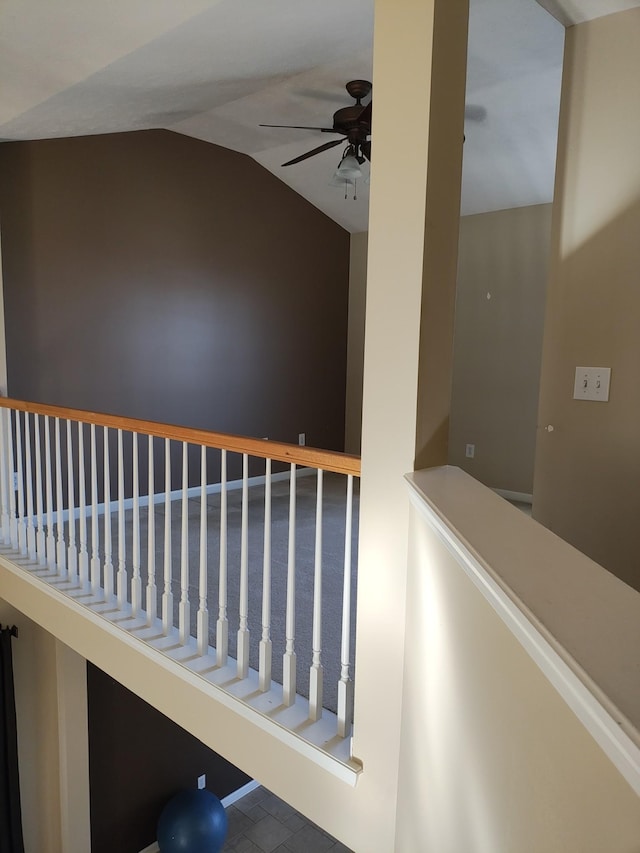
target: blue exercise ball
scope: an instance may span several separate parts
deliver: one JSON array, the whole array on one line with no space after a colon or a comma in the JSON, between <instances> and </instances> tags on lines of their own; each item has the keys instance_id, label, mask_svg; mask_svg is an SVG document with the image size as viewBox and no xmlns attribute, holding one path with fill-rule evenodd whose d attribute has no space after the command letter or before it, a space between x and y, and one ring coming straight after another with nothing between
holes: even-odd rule
<instances>
[{"instance_id":1,"label":"blue exercise ball","mask_svg":"<svg viewBox=\"0 0 640 853\"><path fill-rule=\"evenodd\" d=\"M219 799L212 793L203 789L192 789L179 792L166 804L159 818L157 830L157 840L161 853L219 853L222 849L227 831L227 815Z\"/></svg>"}]
</instances>

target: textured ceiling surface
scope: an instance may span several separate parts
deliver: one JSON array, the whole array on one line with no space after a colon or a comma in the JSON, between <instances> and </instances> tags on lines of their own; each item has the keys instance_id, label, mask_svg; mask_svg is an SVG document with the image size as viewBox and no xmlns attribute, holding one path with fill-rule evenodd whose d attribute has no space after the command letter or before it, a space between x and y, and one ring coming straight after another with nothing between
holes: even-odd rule
<instances>
[{"instance_id":1,"label":"textured ceiling surface","mask_svg":"<svg viewBox=\"0 0 640 853\"><path fill-rule=\"evenodd\" d=\"M343 87L347 80L372 76L373 0L202 0L112 0L108 5L101 0L5 0L0 9L0 139L8 140L47 138L164 127L250 155L352 233L367 230L368 186L359 181L357 201L329 183L340 157L341 146L286 169L280 164L332 138L312 131L260 128L259 123L326 125L335 110L352 102ZM472 213L550 201L552 196L564 27L534 0L471 0L462 211ZM579 0L581 5L593 5L596 0ZM621 4L626 0L597 0Z\"/></svg>"}]
</instances>

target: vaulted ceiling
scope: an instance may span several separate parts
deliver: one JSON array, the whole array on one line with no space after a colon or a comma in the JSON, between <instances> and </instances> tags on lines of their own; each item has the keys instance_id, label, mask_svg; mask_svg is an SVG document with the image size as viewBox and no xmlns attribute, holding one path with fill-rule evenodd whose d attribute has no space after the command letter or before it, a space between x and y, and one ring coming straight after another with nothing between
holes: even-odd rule
<instances>
[{"instance_id":1,"label":"vaulted ceiling","mask_svg":"<svg viewBox=\"0 0 640 853\"><path fill-rule=\"evenodd\" d=\"M339 147L284 169L280 164L328 140L326 135L312 131L260 128L261 123L325 126L337 108L351 103L343 85L352 78L372 79L373 0L191 0L50 0L5 0L0 8L0 139L13 140L59 137L153 128L167 128L248 154L347 229L360 232L367 229L368 187L363 183L356 202L328 184L343 150ZM552 194L564 27L534 0L471 0L462 213L471 213L550 201ZM552 6L638 5L625 0L540 0L540 4ZM552 8L554 15L569 15L572 10Z\"/></svg>"}]
</instances>

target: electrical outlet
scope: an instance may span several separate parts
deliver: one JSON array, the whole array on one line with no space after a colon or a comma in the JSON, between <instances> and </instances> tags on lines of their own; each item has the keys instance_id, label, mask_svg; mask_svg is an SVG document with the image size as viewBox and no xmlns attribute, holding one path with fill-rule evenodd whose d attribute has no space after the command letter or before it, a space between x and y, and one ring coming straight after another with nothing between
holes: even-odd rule
<instances>
[{"instance_id":1,"label":"electrical outlet","mask_svg":"<svg viewBox=\"0 0 640 853\"><path fill-rule=\"evenodd\" d=\"M298 440L298 442L300 446L304 446L306 443L306 434L304 433L299 433Z\"/></svg>"},{"instance_id":2,"label":"electrical outlet","mask_svg":"<svg viewBox=\"0 0 640 853\"><path fill-rule=\"evenodd\" d=\"M18 472L13 472L13 489L14 491L18 490Z\"/></svg>"},{"instance_id":3,"label":"electrical outlet","mask_svg":"<svg viewBox=\"0 0 640 853\"><path fill-rule=\"evenodd\" d=\"M198 777L197 783L198 785L198 789L204 789L206 786L206 774L202 774L202 775Z\"/></svg>"},{"instance_id":4,"label":"electrical outlet","mask_svg":"<svg viewBox=\"0 0 640 853\"><path fill-rule=\"evenodd\" d=\"M475 454L475 444L466 444L465 453L466 458L474 458Z\"/></svg>"}]
</instances>

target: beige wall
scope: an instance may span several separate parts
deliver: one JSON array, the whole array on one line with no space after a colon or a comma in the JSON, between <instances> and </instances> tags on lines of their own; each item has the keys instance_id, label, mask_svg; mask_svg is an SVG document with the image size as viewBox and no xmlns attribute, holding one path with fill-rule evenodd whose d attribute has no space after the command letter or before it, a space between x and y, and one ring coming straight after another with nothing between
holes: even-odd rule
<instances>
[{"instance_id":1,"label":"beige wall","mask_svg":"<svg viewBox=\"0 0 640 853\"><path fill-rule=\"evenodd\" d=\"M462 468L488 486L528 494L532 494L541 353L550 241L551 205L537 205L465 217L461 219L455 330L453 386L449 454L449 463ZM475 444L475 458L465 458L466 444Z\"/></svg>"},{"instance_id":2,"label":"beige wall","mask_svg":"<svg viewBox=\"0 0 640 853\"><path fill-rule=\"evenodd\" d=\"M363 371L364 365L364 348L368 231L351 235L350 246L349 302L348 327L347 368L345 418L345 452L359 454L361 443Z\"/></svg>"},{"instance_id":3,"label":"beige wall","mask_svg":"<svg viewBox=\"0 0 640 853\"><path fill-rule=\"evenodd\" d=\"M25 853L86 853L90 846L89 823L88 748L86 702L86 662L77 654L5 601L0 598L0 624L17 626L19 637L13 640L13 659L17 722L21 802Z\"/></svg>"},{"instance_id":4,"label":"beige wall","mask_svg":"<svg viewBox=\"0 0 640 853\"><path fill-rule=\"evenodd\" d=\"M59 853L61 846L59 763L55 677L55 638L0 599L0 623L18 626L19 637L13 641L14 678L18 724L18 740L21 799L25 847L26 853Z\"/></svg>"},{"instance_id":5,"label":"beige wall","mask_svg":"<svg viewBox=\"0 0 640 853\"><path fill-rule=\"evenodd\" d=\"M415 509L411 519L409 572L407 587L407 633L396 847L397 853L602 853L636 853L640 848L640 800L451 553Z\"/></svg>"},{"instance_id":6,"label":"beige wall","mask_svg":"<svg viewBox=\"0 0 640 853\"><path fill-rule=\"evenodd\" d=\"M638 81L640 77L640 7L569 28L566 40L552 242L551 267L544 336L533 516L633 586L640 588L640 455L638 441L640 434L640 287L640 181ZM612 367L610 402L604 403L572 400L575 366Z\"/></svg>"}]
</instances>

